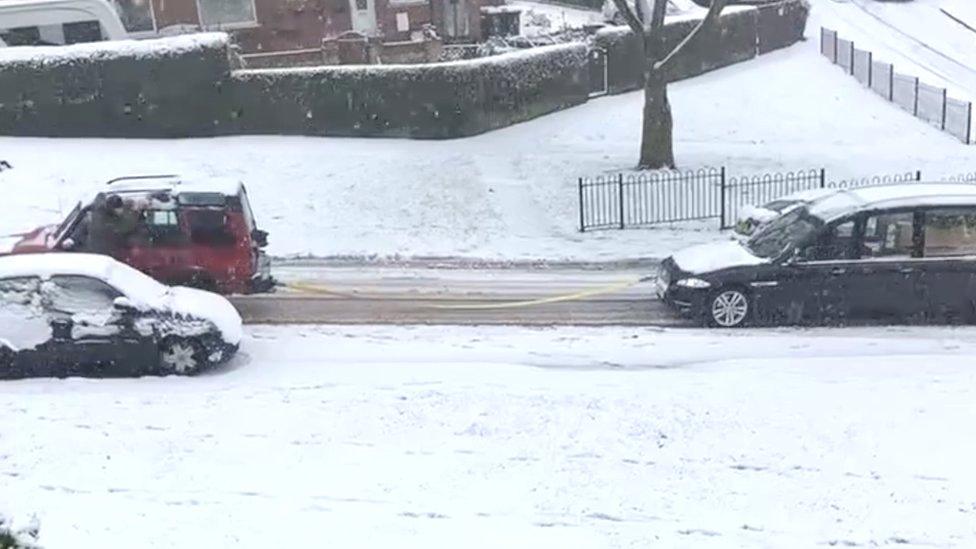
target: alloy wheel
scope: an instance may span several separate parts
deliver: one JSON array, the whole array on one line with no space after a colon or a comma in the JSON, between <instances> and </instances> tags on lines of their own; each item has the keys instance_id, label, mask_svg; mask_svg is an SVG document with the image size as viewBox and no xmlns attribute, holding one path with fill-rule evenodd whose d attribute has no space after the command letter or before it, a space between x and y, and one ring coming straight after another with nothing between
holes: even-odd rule
<instances>
[{"instance_id":1,"label":"alloy wheel","mask_svg":"<svg viewBox=\"0 0 976 549\"><path fill-rule=\"evenodd\" d=\"M163 346L160 357L163 366L168 371L179 374L188 374L193 372L199 367L199 361L197 357L197 349L191 342L184 340L172 340Z\"/></svg>"},{"instance_id":2,"label":"alloy wheel","mask_svg":"<svg viewBox=\"0 0 976 549\"><path fill-rule=\"evenodd\" d=\"M735 327L740 325L744 322L748 315L749 307L748 299L745 294L737 290L725 290L718 294L712 301L711 314L713 320L718 326L725 327Z\"/></svg>"}]
</instances>

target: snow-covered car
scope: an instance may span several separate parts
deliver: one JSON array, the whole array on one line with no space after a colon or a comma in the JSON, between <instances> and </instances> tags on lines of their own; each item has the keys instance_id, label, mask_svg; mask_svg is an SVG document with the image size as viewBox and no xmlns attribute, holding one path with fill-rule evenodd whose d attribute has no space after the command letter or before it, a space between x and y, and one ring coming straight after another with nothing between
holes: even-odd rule
<instances>
[{"instance_id":1,"label":"snow-covered car","mask_svg":"<svg viewBox=\"0 0 976 549\"><path fill-rule=\"evenodd\" d=\"M50 253L0 257L0 378L87 376L134 376L150 374L190 375L227 360L237 351L242 337L242 321L234 307L223 296L196 289L165 286L131 267L102 255Z\"/></svg>"},{"instance_id":2,"label":"snow-covered car","mask_svg":"<svg viewBox=\"0 0 976 549\"><path fill-rule=\"evenodd\" d=\"M751 236L756 230L781 216L797 206L808 204L836 193L837 189L812 189L790 194L776 199L760 206L746 206L741 209L734 228L736 233L743 236Z\"/></svg>"}]
</instances>

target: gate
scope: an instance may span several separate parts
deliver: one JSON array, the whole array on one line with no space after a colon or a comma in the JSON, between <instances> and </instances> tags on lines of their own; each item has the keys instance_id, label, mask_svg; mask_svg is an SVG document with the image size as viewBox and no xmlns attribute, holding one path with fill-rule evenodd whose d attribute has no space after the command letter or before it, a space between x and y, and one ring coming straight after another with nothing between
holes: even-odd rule
<instances>
[{"instance_id":1,"label":"gate","mask_svg":"<svg viewBox=\"0 0 976 549\"><path fill-rule=\"evenodd\" d=\"M588 64L589 72L590 97L602 96L608 93L608 57L606 49L596 48L589 51L589 60Z\"/></svg>"}]
</instances>

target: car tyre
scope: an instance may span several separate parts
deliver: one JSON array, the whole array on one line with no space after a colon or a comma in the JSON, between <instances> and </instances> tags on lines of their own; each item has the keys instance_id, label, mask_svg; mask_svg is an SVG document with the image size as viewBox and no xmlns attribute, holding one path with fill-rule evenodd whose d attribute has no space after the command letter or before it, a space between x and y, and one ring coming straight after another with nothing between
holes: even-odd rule
<instances>
[{"instance_id":1,"label":"car tyre","mask_svg":"<svg viewBox=\"0 0 976 549\"><path fill-rule=\"evenodd\" d=\"M168 337L161 342L159 350L159 362L160 368L164 374L187 375L193 375L202 370L208 363L205 347L198 341L192 338Z\"/></svg>"},{"instance_id":2,"label":"car tyre","mask_svg":"<svg viewBox=\"0 0 976 549\"><path fill-rule=\"evenodd\" d=\"M705 314L706 321L709 326L723 328L734 328L741 327L747 324L751 318L753 305L750 296L744 289L736 287L724 287L712 293L706 303Z\"/></svg>"}]
</instances>

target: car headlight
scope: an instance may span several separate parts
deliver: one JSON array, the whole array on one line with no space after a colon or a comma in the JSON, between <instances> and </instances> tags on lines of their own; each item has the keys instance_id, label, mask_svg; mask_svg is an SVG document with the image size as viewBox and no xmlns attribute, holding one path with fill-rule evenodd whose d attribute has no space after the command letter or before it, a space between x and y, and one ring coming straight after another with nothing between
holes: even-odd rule
<instances>
[{"instance_id":1,"label":"car headlight","mask_svg":"<svg viewBox=\"0 0 976 549\"><path fill-rule=\"evenodd\" d=\"M710 288L711 284L704 280L697 278L684 278L676 282L676 285L682 287L696 289L701 289Z\"/></svg>"}]
</instances>

